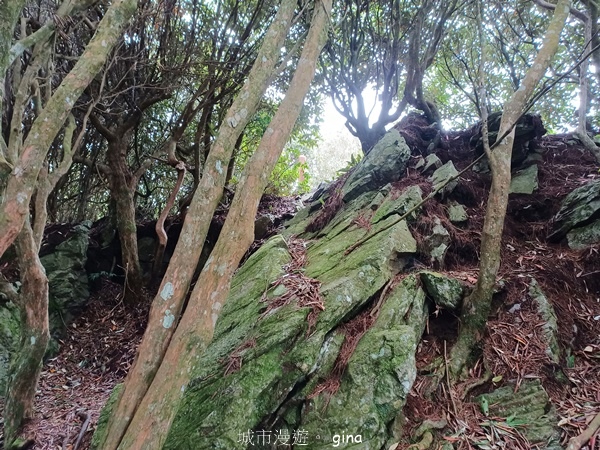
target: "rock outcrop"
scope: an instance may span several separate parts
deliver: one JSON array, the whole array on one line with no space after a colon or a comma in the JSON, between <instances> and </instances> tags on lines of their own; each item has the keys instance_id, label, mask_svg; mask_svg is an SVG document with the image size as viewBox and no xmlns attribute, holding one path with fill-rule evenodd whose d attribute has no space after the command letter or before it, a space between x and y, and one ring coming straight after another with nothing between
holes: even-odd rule
<instances>
[{"instance_id":1,"label":"rock outcrop","mask_svg":"<svg viewBox=\"0 0 600 450\"><path fill-rule=\"evenodd\" d=\"M557 241L566 236L569 246L576 250L584 249L595 244L600 243L600 180L595 180L587 183L571 192L563 201L561 208L553 220L554 224L554 229L548 238Z\"/></svg>"},{"instance_id":2,"label":"rock outcrop","mask_svg":"<svg viewBox=\"0 0 600 450\"><path fill-rule=\"evenodd\" d=\"M457 307L464 287L458 282L436 273L405 272L417 251L417 243L404 220L396 220L421 200L421 190L415 185L397 192L391 184L403 174L408 151L397 131L392 131L359 165L340 189L344 194L342 206L324 228L307 233L307 226L320 211L301 213L288 224L282 235L273 237L243 265L234 279L230 295L217 323L213 342L195 366L193 376L164 448L231 448L252 442L260 448L269 448L265 441L304 436L312 449L330 448L338 440L350 448L386 448L396 442L402 431L401 411L416 377L415 354L434 300L441 307ZM288 272L292 246L299 242L306 247L306 263L301 275L320 284L320 299L305 300L300 284L290 293L276 280L297 275ZM285 292L294 301L281 304L278 300ZM373 161L382 167L395 167L374 172ZM365 238L360 246L353 248L354 243Z\"/></svg>"}]
</instances>

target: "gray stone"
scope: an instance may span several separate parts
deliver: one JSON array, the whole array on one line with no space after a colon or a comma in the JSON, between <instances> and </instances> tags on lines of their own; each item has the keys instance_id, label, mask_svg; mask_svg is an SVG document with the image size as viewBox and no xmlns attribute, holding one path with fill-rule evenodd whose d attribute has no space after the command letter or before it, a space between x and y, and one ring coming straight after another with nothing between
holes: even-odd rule
<instances>
[{"instance_id":1,"label":"gray stone","mask_svg":"<svg viewBox=\"0 0 600 450\"><path fill-rule=\"evenodd\" d=\"M72 321L74 314L84 306L89 296L88 278L85 268L89 238L89 228L83 224L74 228L75 233L67 240L58 245L52 253L41 258L41 262L45 269L49 284L49 297L50 331L55 336L61 334L65 327Z\"/></svg>"},{"instance_id":2,"label":"gray stone","mask_svg":"<svg viewBox=\"0 0 600 450\"><path fill-rule=\"evenodd\" d=\"M516 389L514 385L508 385L500 388L488 394L484 394L478 397L478 401L482 403L484 396L489 408L489 416L499 418L511 418L511 420L526 425L520 430L531 444L547 450L560 450L560 430L557 425L558 421L557 414L539 380L532 381L525 381Z\"/></svg>"},{"instance_id":3,"label":"gray stone","mask_svg":"<svg viewBox=\"0 0 600 450\"><path fill-rule=\"evenodd\" d=\"M549 238L553 240L560 240L572 229L588 225L591 222L600 214L600 179L591 181L576 189L566 196L562 203L561 208L553 220L554 224L554 231L550 234Z\"/></svg>"},{"instance_id":4,"label":"gray stone","mask_svg":"<svg viewBox=\"0 0 600 450\"><path fill-rule=\"evenodd\" d=\"M582 250L592 246L593 245L600 243L600 220L597 220L589 224L573 229L567 233L567 240L569 247L575 250Z\"/></svg>"},{"instance_id":5,"label":"gray stone","mask_svg":"<svg viewBox=\"0 0 600 450\"><path fill-rule=\"evenodd\" d=\"M425 164L425 159L421 156L419 156L416 163L415 164L415 169L421 169Z\"/></svg>"},{"instance_id":6,"label":"gray stone","mask_svg":"<svg viewBox=\"0 0 600 450\"><path fill-rule=\"evenodd\" d=\"M393 129L386 133L383 137L361 161L347 179L342 189L343 201L348 202L369 191L375 191L389 183L393 183L403 177L411 154L409 148L406 144L403 138L397 130Z\"/></svg>"},{"instance_id":7,"label":"gray stone","mask_svg":"<svg viewBox=\"0 0 600 450\"><path fill-rule=\"evenodd\" d=\"M546 354L554 364L560 364L560 348L558 338L558 327L556 314L552 305L542 291L535 278L532 277L529 285L529 295L533 300L537 307L538 311L545 322L541 328L547 343Z\"/></svg>"},{"instance_id":8,"label":"gray stone","mask_svg":"<svg viewBox=\"0 0 600 450\"><path fill-rule=\"evenodd\" d=\"M428 254L432 263L437 263L439 266L443 266L446 253L451 241L451 237L449 233L441 223L440 219L436 216L435 221L436 225L434 227L431 234L425 238L423 244L425 253Z\"/></svg>"},{"instance_id":9,"label":"gray stone","mask_svg":"<svg viewBox=\"0 0 600 450\"><path fill-rule=\"evenodd\" d=\"M374 211L378 209L385 200L386 196L379 192L370 204L369 208Z\"/></svg>"},{"instance_id":10,"label":"gray stone","mask_svg":"<svg viewBox=\"0 0 600 450\"><path fill-rule=\"evenodd\" d=\"M449 219L452 223L459 224L466 222L468 218L467 212L464 206L458 203L454 202L449 205L448 211Z\"/></svg>"},{"instance_id":11,"label":"gray stone","mask_svg":"<svg viewBox=\"0 0 600 450\"><path fill-rule=\"evenodd\" d=\"M440 273L428 271L423 271L419 273L421 281L422 281L426 292L438 306L452 310L458 310L461 304L464 292L464 286L460 281L453 278L450 278Z\"/></svg>"},{"instance_id":12,"label":"gray stone","mask_svg":"<svg viewBox=\"0 0 600 450\"><path fill-rule=\"evenodd\" d=\"M425 173L432 169L437 169L443 166L442 162L436 154L432 153L425 158L424 163L423 169L420 172Z\"/></svg>"},{"instance_id":13,"label":"gray stone","mask_svg":"<svg viewBox=\"0 0 600 450\"><path fill-rule=\"evenodd\" d=\"M518 171L512 176L509 193L514 194L532 194L538 187L538 165L532 165L522 170Z\"/></svg>"},{"instance_id":14,"label":"gray stone","mask_svg":"<svg viewBox=\"0 0 600 450\"><path fill-rule=\"evenodd\" d=\"M385 198L385 200L377 210L373 216L371 222L376 223L394 214L401 216L403 215L419 203L422 201L422 192L419 186L409 186L398 196L390 195ZM417 214L412 214L410 218L414 218Z\"/></svg>"},{"instance_id":15,"label":"gray stone","mask_svg":"<svg viewBox=\"0 0 600 450\"><path fill-rule=\"evenodd\" d=\"M452 161L448 161L448 162L436 170L433 174L430 179L433 184L433 189L436 190L445 183L449 179L459 174ZM449 194L455 189L458 184L458 180L453 180L444 187L439 193L443 198Z\"/></svg>"},{"instance_id":16,"label":"gray stone","mask_svg":"<svg viewBox=\"0 0 600 450\"><path fill-rule=\"evenodd\" d=\"M254 239L259 240L264 239L267 235L270 229L273 225L273 217L267 214L263 215L255 220L254 229Z\"/></svg>"}]
</instances>

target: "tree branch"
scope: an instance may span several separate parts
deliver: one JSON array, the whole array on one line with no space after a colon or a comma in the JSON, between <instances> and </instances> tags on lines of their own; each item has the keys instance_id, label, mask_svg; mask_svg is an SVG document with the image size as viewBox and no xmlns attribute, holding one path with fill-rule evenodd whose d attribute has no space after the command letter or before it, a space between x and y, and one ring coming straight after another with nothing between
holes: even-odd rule
<instances>
[{"instance_id":1,"label":"tree branch","mask_svg":"<svg viewBox=\"0 0 600 450\"><path fill-rule=\"evenodd\" d=\"M570 6L570 14L580 20L581 22L586 23L589 21L589 17L584 13L580 11L572 6ZM544 0L533 0L537 5L547 10L554 11L556 7L556 5L548 2Z\"/></svg>"}]
</instances>

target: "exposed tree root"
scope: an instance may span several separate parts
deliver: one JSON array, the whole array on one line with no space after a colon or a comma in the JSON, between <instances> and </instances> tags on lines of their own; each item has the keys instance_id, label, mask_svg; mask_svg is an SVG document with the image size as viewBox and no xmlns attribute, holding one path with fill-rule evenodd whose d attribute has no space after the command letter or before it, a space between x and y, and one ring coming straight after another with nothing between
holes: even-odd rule
<instances>
[{"instance_id":1,"label":"exposed tree root","mask_svg":"<svg viewBox=\"0 0 600 450\"><path fill-rule=\"evenodd\" d=\"M408 447L408 449L421 450L426 450L430 448L433 443L433 436L431 432L430 431L426 431L423 435L423 436L420 442L413 444Z\"/></svg>"},{"instance_id":2,"label":"exposed tree root","mask_svg":"<svg viewBox=\"0 0 600 450\"><path fill-rule=\"evenodd\" d=\"M470 391L488 382L492 377L492 372L486 369L486 370L483 376L466 386L464 391L462 395L462 400L464 401L468 395Z\"/></svg>"},{"instance_id":3,"label":"exposed tree root","mask_svg":"<svg viewBox=\"0 0 600 450\"><path fill-rule=\"evenodd\" d=\"M587 429L581 434L570 439L566 450L578 450L584 446L594 435L600 428L600 414L599 412L589 425Z\"/></svg>"},{"instance_id":4,"label":"exposed tree root","mask_svg":"<svg viewBox=\"0 0 600 450\"><path fill-rule=\"evenodd\" d=\"M573 134L583 145L583 146L593 154L598 162L600 163L600 149L592 139L584 132L580 130L576 130Z\"/></svg>"},{"instance_id":5,"label":"exposed tree root","mask_svg":"<svg viewBox=\"0 0 600 450\"><path fill-rule=\"evenodd\" d=\"M430 448L433 443L434 439L433 435L432 430L441 430L447 426L447 421L443 419L438 420L425 420L417 429L414 434L413 438L421 438L421 440L417 443L410 445L408 449L422 450L426 450Z\"/></svg>"}]
</instances>

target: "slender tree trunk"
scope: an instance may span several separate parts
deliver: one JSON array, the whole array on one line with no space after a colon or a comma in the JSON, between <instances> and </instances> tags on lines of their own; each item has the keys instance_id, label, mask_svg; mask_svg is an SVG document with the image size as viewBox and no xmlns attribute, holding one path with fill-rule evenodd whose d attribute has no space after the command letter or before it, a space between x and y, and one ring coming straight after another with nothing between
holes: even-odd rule
<instances>
[{"instance_id":1,"label":"slender tree trunk","mask_svg":"<svg viewBox=\"0 0 600 450\"><path fill-rule=\"evenodd\" d=\"M15 358L11 365L10 375L8 380L6 397L4 438L5 448L9 448L16 436L18 430L24 419L33 418L33 406L37 384L42 365L42 361L49 339L48 308L48 281L43 267L40 262L38 255L38 248L31 225L27 217L24 225L15 242L22 286L18 299L18 305L21 317L21 333L20 346Z\"/></svg>"},{"instance_id":2,"label":"slender tree trunk","mask_svg":"<svg viewBox=\"0 0 600 450\"><path fill-rule=\"evenodd\" d=\"M268 181L269 175L275 165L301 111L304 99L313 78L318 57L327 37L327 29L331 8L331 0L315 1L315 8L310 30L295 73L287 93L254 154L246 166L222 232L209 261L204 268L191 296L190 301L153 382L137 410L129 428L122 441L120 448L126 449L133 448L148 449L161 448L197 360L204 351L212 338L215 323L228 294L232 277L241 259L251 244L254 236L253 224L260 199Z\"/></svg>"},{"instance_id":3,"label":"slender tree trunk","mask_svg":"<svg viewBox=\"0 0 600 450\"><path fill-rule=\"evenodd\" d=\"M137 229L135 217L135 207L134 196L135 186L132 186L132 178L126 160L127 151L131 130L123 136L119 136L116 140L108 140L107 161L110 171L110 190L116 206L116 223L121 246L122 264L126 274L124 302L129 305L135 305L141 297L143 285L143 277L139 260L137 238Z\"/></svg>"},{"instance_id":4,"label":"slender tree trunk","mask_svg":"<svg viewBox=\"0 0 600 450\"><path fill-rule=\"evenodd\" d=\"M175 158L175 150L177 137L172 137L167 144L169 157L169 163L173 165L177 172L177 181L173 188L165 206L161 214L156 223L155 228L158 238L152 270L152 275L153 279L158 279L162 270L164 254L168 241L168 236L164 226L170 210L172 209L186 173L185 165L183 161L177 161Z\"/></svg>"},{"instance_id":5,"label":"slender tree trunk","mask_svg":"<svg viewBox=\"0 0 600 450\"><path fill-rule=\"evenodd\" d=\"M0 24L3 24L0 28L0 117L3 110L3 102L5 98L5 85L4 81L7 70L10 64L9 53L13 40L14 30L20 15L22 9L25 4L25 0L16 0L6 1L0 2ZM6 150L6 144L3 140L2 122L0 121L0 158L0 170L8 169L12 171L12 166L7 159Z\"/></svg>"},{"instance_id":6,"label":"slender tree trunk","mask_svg":"<svg viewBox=\"0 0 600 450\"><path fill-rule=\"evenodd\" d=\"M580 104L578 114L578 126L574 134L582 143L586 149L590 151L600 164L600 148L588 134L587 125L587 116L589 101L588 95L589 85L588 71L589 65L589 58L591 49L593 42L591 17L589 17L587 22L585 22L585 43L588 45L584 53L585 58L579 67L579 96ZM589 8L591 12L591 5Z\"/></svg>"},{"instance_id":7,"label":"slender tree trunk","mask_svg":"<svg viewBox=\"0 0 600 450\"><path fill-rule=\"evenodd\" d=\"M520 87L505 104L498 136L504 135L507 131L512 130L490 154L489 160L492 173L492 184L488 199L481 243L481 256L478 281L473 292L465 299L461 319L461 327L457 342L452 349L450 367L453 376L457 377L467 363L473 349L482 338L490 310L493 291L501 260L500 252L511 178L511 160L514 137L514 127L533 91L545 72L558 48L559 38L570 10L570 0L559 0L552 19L546 32L542 46Z\"/></svg>"},{"instance_id":8,"label":"slender tree trunk","mask_svg":"<svg viewBox=\"0 0 600 450\"><path fill-rule=\"evenodd\" d=\"M268 31L248 79L229 110L204 166L204 171L185 220L180 237L151 309L148 324L135 361L129 372L106 428L102 433L100 448L104 450L117 448L133 416L156 374L175 329L176 321L180 314L194 273L199 260L214 211L222 195L227 167L236 141L257 108L275 70L285 38L291 24L296 4L295 0L283 0L275 18Z\"/></svg>"},{"instance_id":9,"label":"slender tree trunk","mask_svg":"<svg viewBox=\"0 0 600 450\"><path fill-rule=\"evenodd\" d=\"M19 295L15 297L15 302L19 309L21 318L21 338L19 351L11 366L7 388L5 412L5 444L11 444L22 421L32 417L36 389L43 360L49 338L48 311L48 281L43 267L40 262L38 255L42 240L47 217L46 203L50 193L71 165L73 153L72 139L75 128L75 121L72 115L64 131L63 148L63 159L51 174L46 167L40 172L37 189L33 205L35 220L32 226L28 215L20 233L16 240L16 248L22 286Z\"/></svg>"},{"instance_id":10,"label":"slender tree trunk","mask_svg":"<svg viewBox=\"0 0 600 450\"><path fill-rule=\"evenodd\" d=\"M74 67L65 78L41 113L36 119L23 145L18 160L8 162L14 167L8 178L7 183L0 205L0 257L15 240L22 227L29 210L30 199L35 188L35 184L50 145L60 130L79 96L101 69L128 22L136 10L136 0L114 0L99 24L97 30ZM10 1L4 1L2 5L13 3Z\"/></svg>"}]
</instances>

